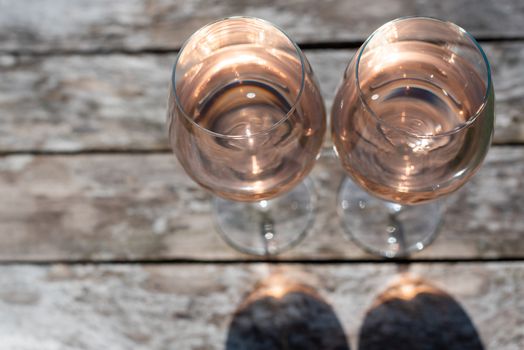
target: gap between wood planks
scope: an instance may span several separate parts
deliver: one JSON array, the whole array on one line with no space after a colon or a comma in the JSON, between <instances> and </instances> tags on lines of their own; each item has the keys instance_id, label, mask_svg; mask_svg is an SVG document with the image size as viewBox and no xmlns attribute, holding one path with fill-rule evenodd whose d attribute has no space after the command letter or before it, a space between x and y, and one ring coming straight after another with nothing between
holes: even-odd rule
<instances>
[{"instance_id":1,"label":"gap between wood planks","mask_svg":"<svg viewBox=\"0 0 524 350\"><path fill-rule=\"evenodd\" d=\"M110 55L115 54L138 55L149 54L158 55L178 52L180 47L171 48L153 47L147 48L137 49L137 50L121 48L109 49L74 49L70 50L64 49L52 49L35 51L31 50L0 50L0 55L27 56L57 56L80 55ZM364 40L351 40L349 41L326 41L299 43L299 47L304 50L341 49L339 50L350 49L357 49L363 44ZM524 42L524 36L494 37L487 37L479 36L475 39L481 43L515 43Z\"/></svg>"},{"instance_id":2,"label":"gap between wood planks","mask_svg":"<svg viewBox=\"0 0 524 350\"><path fill-rule=\"evenodd\" d=\"M419 264L444 264L467 263L519 263L524 262L524 258L520 257L503 257L499 258L447 258L443 259L425 258L403 258L383 259L375 258L347 260L349 259L286 259L270 258L266 259L262 258L248 259L209 259L205 260L191 259L128 259L117 259L101 260L79 259L72 260L64 259L34 260L10 260L0 261L0 266L19 265L34 265L45 266L58 264L69 265L177 265L189 264L200 265L209 265L213 264L220 265L251 264L262 264L280 265L285 264L302 265L345 265L372 264L396 264L400 265Z\"/></svg>"},{"instance_id":3,"label":"gap between wood planks","mask_svg":"<svg viewBox=\"0 0 524 350\"><path fill-rule=\"evenodd\" d=\"M139 149L121 149L117 148L95 149L69 150L12 150L4 151L0 150L0 157L21 155L44 156L64 156L97 155L137 155L160 154L168 154L172 153L171 148L167 147L165 148ZM505 142L501 143L493 143L491 147L524 147L524 143L514 142Z\"/></svg>"}]
</instances>

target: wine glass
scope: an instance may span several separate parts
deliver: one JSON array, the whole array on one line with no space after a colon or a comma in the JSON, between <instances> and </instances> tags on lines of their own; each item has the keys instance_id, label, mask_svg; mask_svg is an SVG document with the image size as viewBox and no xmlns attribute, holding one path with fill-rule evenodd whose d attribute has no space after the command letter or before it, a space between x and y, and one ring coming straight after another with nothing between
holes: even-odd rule
<instances>
[{"instance_id":1,"label":"wine glass","mask_svg":"<svg viewBox=\"0 0 524 350\"><path fill-rule=\"evenodd\" d=\"M270 255L279 253L297 243L312 224L314 200L310 181L302 181L311 170L319 153L326 126L325 110L316 80L307 60L294 41L281 30L267 21L249 17L232 17L213 22L196 31L182 47L174 66L168 102L168 124L171 146L179 161L189 176L201 186L216 195L214 202L215 221L219 232L230 245L243 252L258 255Z\"/></svg>"},{"instance_id":2,"label":"wine glass","mask_svg":"<svg viewBox=\"0 0 524 350\"><path fill-rule=\"evenodd\" d=\"M348 66L332 107L332 134L335 149L344 168L351 178L344 180L339 191L338 208L345 228L354 241L368 251L388 257L400 256L422 249L431 242L439 226L443 212L442 198L461 187L479 168L488 151L493 133L494 115L494 96L488 61L482 49L471 35L455 24L431 18L411 17L391 21L376 30L364 43Z\"/></svg>"}]
</instances>

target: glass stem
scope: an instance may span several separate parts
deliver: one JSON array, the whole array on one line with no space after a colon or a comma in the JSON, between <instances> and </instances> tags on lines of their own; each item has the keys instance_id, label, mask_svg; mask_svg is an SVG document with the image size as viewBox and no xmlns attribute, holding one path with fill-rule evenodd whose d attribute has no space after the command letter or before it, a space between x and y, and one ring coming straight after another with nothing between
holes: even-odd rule
<instances>
[{"instance_id":1,"label":"glass stem","mask_svg":"<svg viewBox=\"0 0 524 350\"><path fill-rule=\"evenodd\" d=\"M407 251L407 247L404 232L404 228L402 222L398 219L398 215L401 213L404 208L403 206L398 207L397 204L396 208L389 213L389 224L388 231L389 235L388 242L398 245L398 251L397 255L401 256L405 255Z\"/></svg>"},{"instance_id":2,"label":"glass stem","mask_svg":"<svg viewBox=\"0 0 524 350\"><path fill-rule=\"evenodd\" d=\"M274 222L268 212L260 209L260 232L261 238L263 242L264 250L265 255L270 255L272 254L270 250L272 241L275 235L274 228Z\"/></svg>"}]
</instances>

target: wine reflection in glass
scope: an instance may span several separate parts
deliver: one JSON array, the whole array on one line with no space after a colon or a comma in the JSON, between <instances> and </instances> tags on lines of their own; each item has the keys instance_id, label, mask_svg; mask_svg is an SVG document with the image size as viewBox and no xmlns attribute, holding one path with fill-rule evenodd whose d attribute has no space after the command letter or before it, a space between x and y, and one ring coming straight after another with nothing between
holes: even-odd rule
<instances>
[{"instance_id":1,"label":"wine reflection in glass","mask_svg":"<svg viewBox=\"0 0 524 350\"><path fill-rule=\"evenodd\" d=\"M488 61L482 49L471 35L455 24L430 18L412 17L394 20L382 26L367 39L348 66L332 107L332 135L336 151L343 166L350 177L343 182L339 192L338 205L343 224L352 239L368 251L388 257L400 256L422 249L432 241L442 219L443 209L441 198L457 190L478 170L489 149L493 132L494 116L494 97Z\"/></svg>"},{"instance_id":2,"label":"wine reflection in glass","mask_svg":"<svg viewBox=\"0 0 524 350\"><path fill-rule=\"evenodd\" d=\"M214 209L218 230L229 244L243 252L259 255L276 254L296 244L302 237L312 222L314 200L310 182L303 180L312 168L320 149L325 131L325 110L316 80L308 62L294 41L278 28L262 19L246 17L232 17L208 24L193 34L182 47L174 66L168 104L168 124L171 146L179 161L189 176L202 187L215 194Z\"/></svg>"}]
</instances>

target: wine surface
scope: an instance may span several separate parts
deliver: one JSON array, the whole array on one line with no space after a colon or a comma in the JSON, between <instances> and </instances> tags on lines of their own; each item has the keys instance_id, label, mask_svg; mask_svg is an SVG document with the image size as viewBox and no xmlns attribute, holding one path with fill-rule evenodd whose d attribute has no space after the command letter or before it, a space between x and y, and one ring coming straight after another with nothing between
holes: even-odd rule
<instances>
[{"instance_id":1,"label":"wine surface","mask_svg":"<svg viewBox=\"0 0 524 350\"><path fill-rule=\"evenodd\" d=\"M274 197L294 187L310 170L320 147L325 129L325 113L318 89L308 73L302 85L300 59L286 51L266 48L255 45L235 45L218 51L203 61L201 67L177 82L179 98L184 111L177 108L175 122L169 130L175 152L188 173L203 186L228 199L252 201ZM196 125L183 121L182 118L190 118Z\"/></svg>"},{"instance_id":2,"label":"wine surface","mask_svg":"<svg viewBox=\"0 0 524 350\"><path fill-rule=\"evenodd\" d=\"M485 106L486 82L473 67L445 47L415 42L402 42L382 51L377 59L362 58L359 68L360 95L357 87L353 69L335 99L333 135L338 152L347 171L364 188L382 198L400 203L411 204L438 198L460 187L480 164L489 146L492 128L493 106Z\"/></svg>"}]
</instances>

